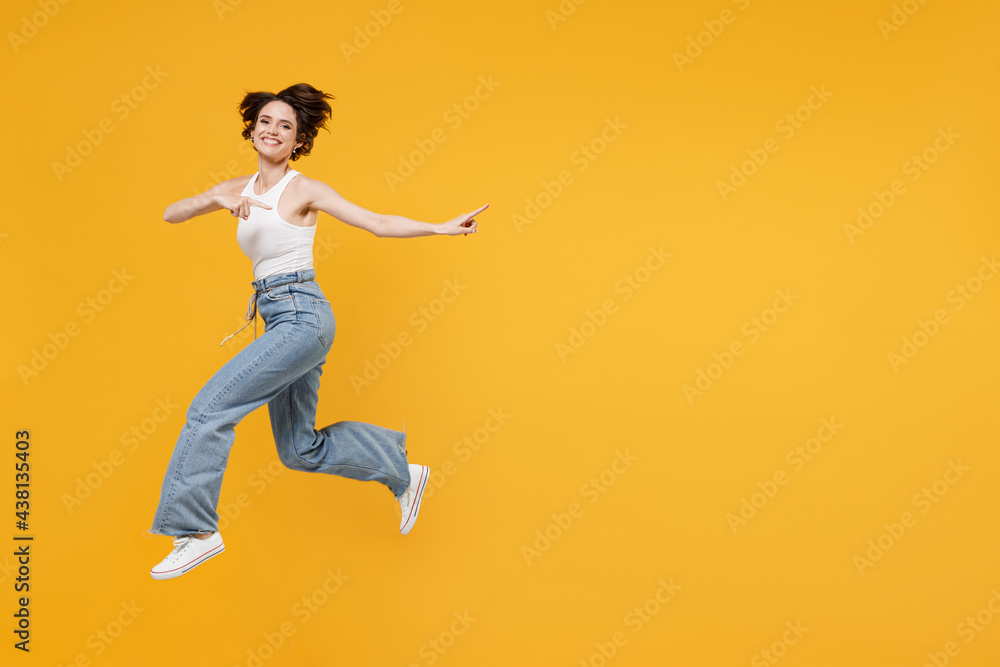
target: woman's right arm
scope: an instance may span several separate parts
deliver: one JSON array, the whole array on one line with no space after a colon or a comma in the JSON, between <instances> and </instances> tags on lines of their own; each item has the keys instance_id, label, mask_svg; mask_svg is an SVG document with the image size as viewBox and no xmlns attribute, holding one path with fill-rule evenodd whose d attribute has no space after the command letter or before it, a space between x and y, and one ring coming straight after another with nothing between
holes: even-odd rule
<instances>
[{"instance_id":1,"label":"woman's right arm","mask_svg":"<svg viewBox=\"0 0 1000 667\"><path fill-rule=\"evenodd\" d=\"M164 220L171 223L178 223L186 221L193 217L217 210L222 208L214 196L207 193L186 198L171 204L165 209L163 217Z\"/></svg>"},{"instance_id":2,"label":"woman's right arm","mask_svg":"<svg viewBox=\"0 0 1000 667\"><path fill-rule=\"evenodd\" d=\"M186 198L169 205L164 211L163 220L172 223L181 223L194 217L218 210L229 210L234 216L246 218L249 213L249 207L254 205L266 208L272 207L248 197L241 197L240 193L249 180L250 176L241 176L217 184L202 194Z\"/></svg>"}]
</instances>

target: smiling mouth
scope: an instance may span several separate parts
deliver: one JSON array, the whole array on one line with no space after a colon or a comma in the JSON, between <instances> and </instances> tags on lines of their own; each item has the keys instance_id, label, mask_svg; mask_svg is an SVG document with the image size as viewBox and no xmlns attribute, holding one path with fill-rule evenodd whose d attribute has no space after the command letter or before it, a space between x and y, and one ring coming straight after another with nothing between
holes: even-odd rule
<instances>
[{"instance_id":1,"label":"smiling mouth","mask_svg":"<svg viewBox=\"0 0 1000 667\"><path fill-rule=\"evenodd\" d=\"M278 145L281 142L266 137L262 137L261 140L263 144L274 146Z\"/></svg>"}]
</instances>

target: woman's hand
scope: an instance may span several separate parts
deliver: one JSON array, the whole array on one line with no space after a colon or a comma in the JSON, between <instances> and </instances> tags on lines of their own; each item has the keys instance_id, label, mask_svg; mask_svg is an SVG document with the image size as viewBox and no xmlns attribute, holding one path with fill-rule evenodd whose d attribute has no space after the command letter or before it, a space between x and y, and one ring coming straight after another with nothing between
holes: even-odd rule
<instances>
[{"instance_id":1,"label":"woman's hand","mask_svg":"<svg viewBox=\"0 0 1000 667\"><path fill-rule=\"evenodd\" d=\"M474 217L488 208L488 204L472 212L461 215L447 222L438 225L437 231L442 234L452 235L476 233L478 224Z\"/></svg>"},{"instance_id":2,"label":"woman's hand","mask_svg":"<svg viewBox=\"0 0 1000 667\"><path fill-rule=\"evenodd\" d=\"M231 214L239 218L248 219L251 205L267 209L271 209L272 207L257 200L247 197L234 195L220 194L216 196L216 200L220 207L224 209L230 210Z\"/></svg>"}]
</instances>

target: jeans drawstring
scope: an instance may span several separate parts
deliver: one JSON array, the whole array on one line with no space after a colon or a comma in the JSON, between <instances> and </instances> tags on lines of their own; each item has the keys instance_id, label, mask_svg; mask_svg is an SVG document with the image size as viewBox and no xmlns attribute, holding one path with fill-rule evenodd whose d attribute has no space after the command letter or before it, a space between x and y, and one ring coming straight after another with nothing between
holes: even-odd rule
<instances>
[{"instance_id":1,"label":"jeans drawstring","mask_svg":"<svg viewBox=\"0 0 1000 667\"><path fill-rule=\"evenodd\" d=\"M239 329L228 336L220 343L220 347L228 340L237 334L252 322L254 323L254 340L257 336L256 329L257 299L260 293L260 292L255 291L248 303L246 318L247 322L241 327Z\"/></svg>"}]
</instances>

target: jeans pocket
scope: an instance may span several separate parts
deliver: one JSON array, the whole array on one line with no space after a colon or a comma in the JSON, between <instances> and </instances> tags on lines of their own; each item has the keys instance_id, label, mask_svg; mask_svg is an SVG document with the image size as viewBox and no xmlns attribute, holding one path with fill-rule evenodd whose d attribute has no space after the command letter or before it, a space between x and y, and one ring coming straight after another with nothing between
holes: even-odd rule
<instances>
[{"instance_id":1,"label":"jeans pocket","mask_svg":"<svg viewBox=\"0 0 1000 667\"><path fill-rule=\"evenodd\" d=\"M327 300L310 297L311 306L317 320L318 328L317 336L320 342L326 347L331 346L335 335L335 320L331 305Z\"/></svg>"}]
</instances>

